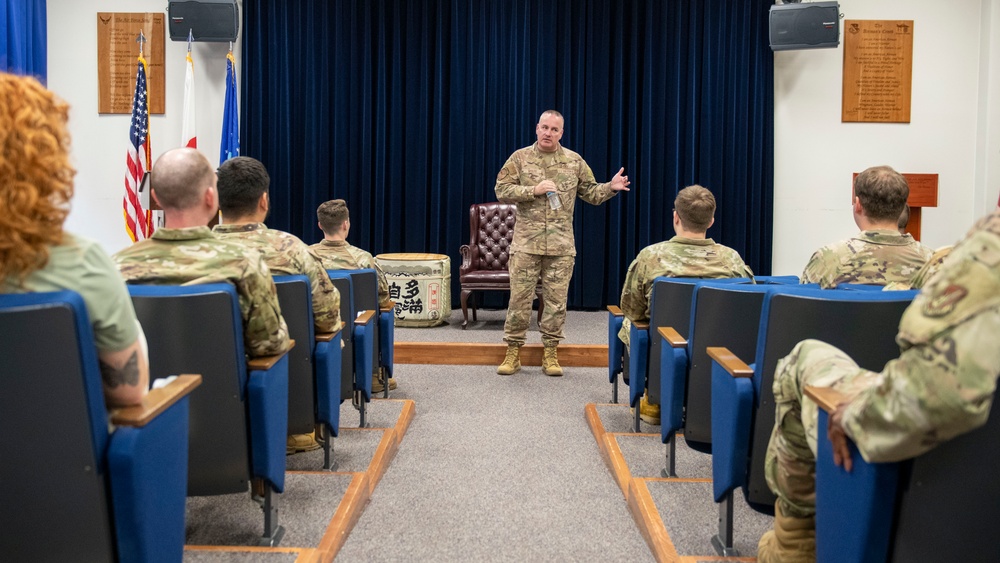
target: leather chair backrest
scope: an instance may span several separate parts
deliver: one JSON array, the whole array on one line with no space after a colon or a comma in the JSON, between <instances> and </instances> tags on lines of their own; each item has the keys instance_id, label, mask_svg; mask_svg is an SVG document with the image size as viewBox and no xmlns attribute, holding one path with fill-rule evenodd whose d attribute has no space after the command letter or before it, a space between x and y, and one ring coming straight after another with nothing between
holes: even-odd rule
<instances>
[{"instance_id":1,"label":"leather chair backrest","mask_svg":"<svg viewBox=\"0 0 1000 563\"><path fill-rule=\"evenodd\" d=\"M341 383L341 401L352 401L354 389L354 350L353 323L356 316L355 300L351 275L348 270L327 270L331 281L340 293L341 303L340 318L345 324L341 332L344 345L342 350Z\"/></svg>"},{"instance_id":2,"label":"leather chair backrest","mask_svg":"<svg viewBox=\"0 0 1000 563\"><path fill-rule=\"evenodd\" d=\"M1000 517L1000 483L995 473L1000 463L1000 410L995 397L987 423L982 427L945 443L914 459L905 477L900 480L901 494L898 504L891 561L899 563L914 561L960 561L964 563L989 562L1000 560L1000 549L993 540Z\"/></svg>"},{"instance_id":3,"label":"leather chair backrest","mask_svg":"<svg viewBox=\"0 0 1000 563\"><path fill-rule=\"evenodd\" d=\"M315 391L313 357L315 346L314 318L312 308L311 282L306 275L274 276L279 304L289 332L289 336L297 345L288 351L288 393L289 397L288 416L288 434L303 434L311 432L314 427Z\"/></svg>"},{"instance_id":4,"label":"leather chair backrest","mask_svg":"<svg viewBox=\"0 0 1000 563\"><path fill-rule=\"evenodd\" d=\"M707 352L707 347L726 347L739 358L753 358L756 349L760 315L765 293L773 286L760 286L749 284L721 284L700 286L694 297L691 332L689 342L689 363L684 432L685 439L705 443L711 443L711 375L712 363Z\"/></svg>"},{"instance_id":5,"label":"leather chair backrest","mask_svg":"<svg viewBox=\"0 0 1000 563\"><path fill-rule=\"evenodd\" d=\"M838 347L865 369L880 371L889 360L899 356L899 348L895 341L901 316L917 292L913 291L880 292L841 290L803 289L795 292L778 292L767 297L761 314L754 380L755 390L758 401L752 432L747 494L750 503L768 506L773 505L774 497L764 479L764 457L774 424L775 408L772 387L777 362L790 353L796 344L805 339L818 339Z\"/></svg>"},{"instance_id":6,"label":"leather chair backrest","mask_svg":"<svg viewBox=\"0 0 1000 563\"><path fill-rule=\"evenodd\" d=\"M514 227L516 220L516 205L496 202L474 204L470 209L470 247L474 249L473 260L470 270L501 270L506 271L509 258L509 248L513 238Z\"/></svg>"},{"instance_id":7,"label":"leather chair backrest","mask_svg":"<svg viewBox=\"0 0 1000 563\"><path fill-rule=\"evenodd\" d=\"M108 434L100 376L89 319L81 298L75 292L63 292L0 296L0 354L4 358L0 379L0 453L0 483L4 483L5 510L0 511L0 552L7 561L50 561L113 560L115 551L105 479L107 467L104 457ZM39 447L39 437L55 438L44 447Z\"/></svg>"},{"instance_id":8,"label":"leather chair backrest","mask_svg":"<svg viewBox=\"0 0 1000 563\"><path fill-rule=\"evenodd\" d=\"M242 319L234 286L225 283L185 286L128 286L137 317L143 328L149 347L150 380L180 373L202 373L202 385L190 398L188 496L200 496L245 492L249 489L250 458L246 401L247 377L244 350Z\"/></svg>"}]
</instances>

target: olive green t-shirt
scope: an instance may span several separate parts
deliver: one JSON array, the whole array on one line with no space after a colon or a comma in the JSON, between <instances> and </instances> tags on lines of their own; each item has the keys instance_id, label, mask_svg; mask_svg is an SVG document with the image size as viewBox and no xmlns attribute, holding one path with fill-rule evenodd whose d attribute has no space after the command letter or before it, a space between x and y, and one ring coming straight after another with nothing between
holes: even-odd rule
<instances>
[{"instance_id":1,"label":"olive green t-shirt","mask_svg":"<svg viewBox=\"0 0 1000 563\"><path fill-rule=\"evenodd\" d=\"M97 243L65 232L63 244L50 247L49 260L44 267L29 274L21 286L15 280L7 279L0 286L0 293L21 293L71 290L80 294L86 306L93 330L96 348L101 351L110 352L120 351L135 343L138 338L138 327L134 310L124 282L117 268L109 257Z\"/></svg>"}]
</instances>

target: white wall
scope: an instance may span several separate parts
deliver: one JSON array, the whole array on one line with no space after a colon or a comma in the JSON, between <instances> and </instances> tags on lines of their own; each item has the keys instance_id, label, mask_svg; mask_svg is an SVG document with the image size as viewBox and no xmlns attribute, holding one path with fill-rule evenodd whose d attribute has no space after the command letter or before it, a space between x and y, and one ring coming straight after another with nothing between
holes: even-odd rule
<instances>
[{"instance_id":1,"label":"white wall","mask_svg":"<svg viewBox=\"0 0 1000 563\"><path fill-rule=\"evenodd\" d=\"M818 247L858 232L850 211L851 175L873 165L888 164L902 172L939 174L939 207L923 210L922 241L932 247L953 243L966 232L974 220L994 207L1000 187L1000 110L1000 47L989 35L1000 31L1000 0L954 0L947 2L923 0L839 0L844 19L897 19L914 21L911 123L903 124L840 123L843 46L835 49L775 52L775 202L773 274L800 274L811 253Z\"/></svg>"},{"instance_id":2,"label":"white wall","mask_svg":"<svg viewBox=\"0 0 1000 563\"><path fill-rule=\"evenodd\" d=\"M1000 186L1000 41L990 38L1000 32L1000 0L839 0L846 19L914 19L912 105L911 124L876 124L840 123L843 48L806 51L776 52L775 57L775 190L773 274L799 274L813 251L822 245L857 232L850 213L850 188L852 173L877 164L888 164L904 172L940 174L939 208L923 210L923 241L932 247L952 243L995 204ZM73 210L67 224L70 230L98 240L111 253L129 244L120 213L129 116L97 114L96 12L164 12L167 0L103 0L97 3L68 0L48 0L49 86L72 105L73 157L78 170ZM217 163L224 93L226 44L194 43L199 145L211 162ZM166 114L151 117L153 158L179 144L186 43L166 40Z\"/></svg>"},{"instance_id":3,"label":"white wall","mask_svg":"<svg viewBox=\"0 0 1000 563\"><path fill-rule=\"evenodd\" d=\"M70 122L73 161L77 171L72 211L66 223L66 229L98 241L110 254L131 243L125 231L122 204L130 116L125 114L98 115L97 44L97 12L166 12L167 0L103 0L99 2L81 2L77 0L47 0L48 36L48 86L71 105ZM218 164L225 91L227 43L194 42L192 50L195 71L198 147L213 164ZM187 43L170 41L167 21L165 16L165 114L150 116L152 156L154 160L163 152L181 145L183 97ZM238 64L240 60L239 44L235 42L233 48Z\"/></svg>"}]
</instances>

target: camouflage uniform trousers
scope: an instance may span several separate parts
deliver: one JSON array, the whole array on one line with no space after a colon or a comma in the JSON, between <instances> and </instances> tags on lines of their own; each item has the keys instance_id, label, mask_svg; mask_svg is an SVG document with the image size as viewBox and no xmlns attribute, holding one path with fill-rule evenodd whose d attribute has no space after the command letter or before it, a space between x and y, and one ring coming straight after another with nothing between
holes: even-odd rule
<instances>
[{"instance_id":1,"label":"camouflage uniform trousers","mask_svg":"<svg viewBox=\"0 0 1000 563\"><path fill-rule=\"evenodd\" d=\"M508 265L511 281L511 294L504 329L504 341L510 344L524 345L531 314L531 307L537 282L541 274L544 309L539 326L544 346L556 346L564 337L563 331L565 323L568 288L575 262L575 256L554 256L540 255L517 252L511 255Z\"/></svg>"},{"instance_id":2,"label":"camouflage uniform trousers","mask_svg":"<svg viewBox=\"0 0 1000 563\"><path fill-rule=\"evenodd\" d=\"M776 408L775 424L769 443L765 459L765 476L770 489L777 495L783 514L797 518L807 518L815 515L815 470L818 432L827 430L818 428L818 405L802 393L806 386L831 387L850 396L876 383L880 374L861 369L849 356L832 345L816 340L805 340L796 345L792 352L777 364L773 386Z\"/></svg>"}]
</instances>

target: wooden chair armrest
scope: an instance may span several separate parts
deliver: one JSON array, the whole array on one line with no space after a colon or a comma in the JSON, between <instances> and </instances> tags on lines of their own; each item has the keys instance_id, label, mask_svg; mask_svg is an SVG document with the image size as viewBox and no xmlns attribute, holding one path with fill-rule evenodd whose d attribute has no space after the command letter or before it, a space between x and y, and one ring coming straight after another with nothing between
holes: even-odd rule
<instances>
[{"instance_id":1,"label":"wooden chair armrest","mask_svg":"<svg viewBox=\"0 0 1000 563\"><path fill-rule=\"evenodd\" d=\"M270 369L289 351L295 346L295 341L291 339L289 349L279 354L267 356L262 356L248 359L247 364L247 369L252 371L255 370L266 371Z\"/></svg>"},{"instance_id":2,"label":"wooden chair armrest","mask_svg":"<svg viewBox=\"0 0 1000 563\"><path fill-rule=\"evenodd\" d=\"M395 302L391 301L389 301L387 305L380 307L380 312L391 312L394 310L395 306Z\"/></svg>"},{"instance_id":3,"label":"wooden chair armrest","mask_svg":"<svg viewBox=\"0 0 1000 563\"><path fill-rule=\"evenodd\" d=\"M648 319L643 321L633 321L632 324L637 330L647 330L648 332L649 327L649 323Z\"/></svg>"},{"instance_id":4,"label":"wooden chair armrest","mask_svg":"<svg viewBox=\"0 0 1000 563\"><path fill-rule=\"evenodd\" d=\"M682 337L673 327L659 327L658 332L662 338L663 338L674 348L683 348L687 346L687 340Z\"/></svg>"},{"instance_id":5,"label":"wooden chair armrest","mask_svg":"<svg viewBox=\"0 0 1000 563\"><path fill-rule=\"evenodd\" d=\"M159 414L195 389L202 381L201 375L193 374L180 375L173 381L164 387L150 390L143 398L141 404L112 410L110 414L112 424L122 426L143 427Z\"/></svg>"},{"instance_id":6,"label":"wooden chair armrest","mask_svg":"<svg viewBox=\"0 0 1000 563\"><path fill-rule=\"evenodd\" d=\"M364 325L369 323L373 318L376 312L372 310L366 310L361 313L356 317L355 322L356 325Z\"/></svg>"},{"instance_id":7,"label":"wooden chair armrest","mask_svg":"<svg viewBox=\"0 0 1000 563\"><path fill-rule=\"evenodd\" d=\"M608 305L607 308L608 312L613 315L617 317L619 317L624 316L622 311L621 310L618 306L610 305Z\"/></svg>"},{"instance_id":8,"label":"wooden chair armrest","mask_svg":"<svg viewBox=\"0 0 1000 563\"><path fill-rule=\"evenodd\" d=\"M836 409L838 405L848 401L848 396L832 388L828 388L811 386L806 386L804 390L804 394L813 400L822 409L828 413L832 414Z\"/></svg>"},{"instance_id":9,"label":"wooden chair armrest","mask_svg":"<svg viewBox=\"0 0 1000 563\"><path fill-rule=\"evenodd\" d=\"M737 378L741 377L746 378L752 377L753 370L725 347L709 347L706 349L709 356L720 364L728 373Z\"/></svg>"}]
</instances>

